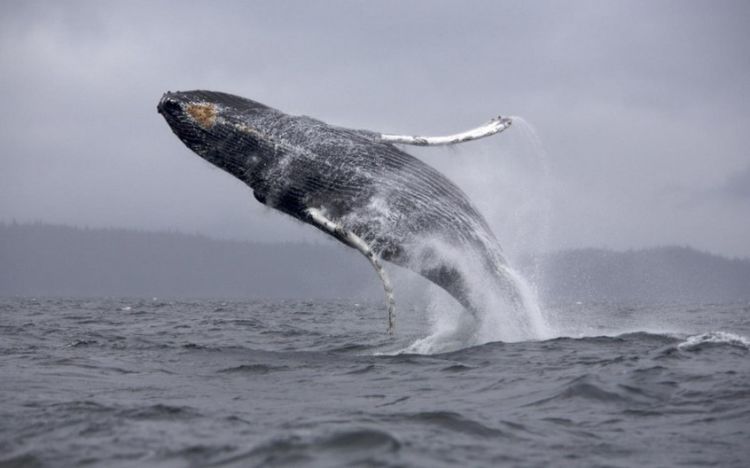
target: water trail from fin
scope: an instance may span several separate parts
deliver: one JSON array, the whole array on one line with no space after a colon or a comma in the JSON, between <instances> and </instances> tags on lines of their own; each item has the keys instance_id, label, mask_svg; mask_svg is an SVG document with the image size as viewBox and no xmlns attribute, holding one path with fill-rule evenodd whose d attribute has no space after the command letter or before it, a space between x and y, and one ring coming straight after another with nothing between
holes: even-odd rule
<instances>
[{"instance_id":1,"label":"water trail from fin","mask_svg":"<svg viewBox=\"0 0 750 468\"><path fill-rule=\"evenodd\" d=\"M528 270L531 275L532 286L537 296L543 281L543 274L541 262L541 253L549 249L550 221L552 214L551 201L552 179L548 155L540 137L534 127L521 116L511 116L512 120L522 140L522 145L528 148L522 152L535 159L538 169L535 197L535 208L537 212L537 221L535 225L536 232L535 245L527 247L529 259L531 266Z\"/></svg>"}]
</instances>

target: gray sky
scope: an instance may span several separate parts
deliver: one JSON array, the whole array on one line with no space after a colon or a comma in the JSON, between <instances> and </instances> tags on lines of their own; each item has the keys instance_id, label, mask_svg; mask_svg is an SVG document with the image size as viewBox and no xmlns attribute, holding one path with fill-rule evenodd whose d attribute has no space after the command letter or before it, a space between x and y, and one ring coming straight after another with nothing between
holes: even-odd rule
<instances>
[{"instance_id":1,"label":"gray sky","mask_svg":"<svg viewBox=\"0 0 750 468\"><path fill-rule=\"evenodd\" d=\"M546 160L533 150L533 143L520 125L484 144L434 153L434 164L460 183L491 220L502 243L518 249L535 227L544 227L544 242L535 242L536 248L593 247L630 248L669 244L687 245L731 256L750 256L750 3L744 1L438 2L40 2L7 0L0 3L0 142L0 221L41 221L79 225L181 230L219 237L261 240L316 240L321 235L259 205L245 186L194 156L174 137L154 108L163 91L202 88L238 93L291 113L310 115L338 125L392 132L440 134L472 127L497 114L522 116L534 126L546 151Z\"/></svg>"}]
</instances>

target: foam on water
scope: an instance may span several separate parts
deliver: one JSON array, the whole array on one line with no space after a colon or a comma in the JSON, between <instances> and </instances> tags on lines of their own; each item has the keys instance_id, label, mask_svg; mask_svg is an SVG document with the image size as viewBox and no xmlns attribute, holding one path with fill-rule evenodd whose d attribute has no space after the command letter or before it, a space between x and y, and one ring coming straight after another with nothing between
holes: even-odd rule
<instances>
[{"instance_id":1,"label":"foam on water","mask_svg":"<svg viewBox=\"0 0 750 468\"><path fill-rule=\"evenodd\" d=\"M724 344L746 349L750 349L750 340L743 336L727 332L719 331L714 331L691 336L690 336L683 342L678 345L678 349L685 351L692 350L706 344Z\"/></svg>"}]
</instances>

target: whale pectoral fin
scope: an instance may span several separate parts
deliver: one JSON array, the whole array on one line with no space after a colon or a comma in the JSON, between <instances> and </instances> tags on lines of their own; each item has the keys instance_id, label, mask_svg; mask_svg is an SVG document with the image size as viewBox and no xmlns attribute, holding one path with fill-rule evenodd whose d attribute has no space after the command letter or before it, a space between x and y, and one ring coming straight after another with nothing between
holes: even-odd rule
<instances>
[{"instance_id":1,"label":"whale pectoral fin","mask_svg":"<svg viewBox=\"0 0 750 468\"><path fill-rule=\"evenodd\" d=\"M450 145L478 139L493 135L501 132L507 129L512 123L512 119L508 117L497 116L482 126L462 132L445 136L434 136L430 137L424 136L397 135L391 134L381 134L381 139L386 142L424 146Z\"/></svg>"},{"instance_id":2,"label":"whale pectoral fin","mask_svg":"<svg viewBox=\"0 0 750 468\"><path fill-rule=\"evenodd\" d=\"M322 214L321 210L309 207L306 211L310 219L314 224L335 237L343 241L348 245L356 249L366 257L367 257L379 276L385 291L388 316L388 333L393 334L395 326L394 316L395 314L395 303L392 286L389 278L378 257L375 253L365 241L351 231L347 230L340 225L330 220Z\"/></svg>"}]
</instances>

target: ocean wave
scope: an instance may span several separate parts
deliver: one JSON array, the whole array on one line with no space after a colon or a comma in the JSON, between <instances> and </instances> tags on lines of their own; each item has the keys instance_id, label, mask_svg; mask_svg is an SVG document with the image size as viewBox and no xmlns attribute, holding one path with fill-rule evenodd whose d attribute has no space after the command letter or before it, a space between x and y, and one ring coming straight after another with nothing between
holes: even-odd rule
<instances>
[{"instance_id":1,"label":"ocean wave","mask_svg":"<svg viewBox=\"0 0 750 468\"><path fill-rule=\"evenodd\" d=\"M7 458L0 456L0 465L4 468L40 467L44 465L44 460L32 454L25 453L27 454L11 455Z\"/></svg>"},{"instance_id":2,"label":"ocean wave","mask_svg":"<svg viewBox=\"0 0 750 468\"><path fill-rule=\"evenodd\" d=\"M213 466L291 466L349 466L353 465L364 466L381 466L386 464L383 458L402 449L402 443L396 436L387 431L371 428L354 428L325 435L310 436L297 434L276 438L260 444L248 451L214 462Z\"/></svg>"},{"instance_id":3,"label":"ocean wave","mask_svg":"<svg viewBox=\"0 0 750 468\"><path fill-rule=\"evenodd\" d=\"M505 347L514 348L537 344L544 346L564 345L570 343L600 344L606 346L619 343L659 344L671 344L681 341L674 333L642 331L629 331L624 333L602 334L596 334L580 336L559 336L543 340L535 340L512 342L494 341L476 345L467 343L462 346L453 341L444 343L434 340L430 341L429 346L425 345L427 339L419 339L407 347L393 351L382 351L374 354L380 356L445 356L458 357Z\"/></svg>"},{"instance_id":4,"label":"ocean wave","mask_svg":"<svg viewBox=\"0 0 750 468\"><path fill-rule=\"evenodd\" d=\"M512 435L498 428L491 427L481 422L477 421L457 412L449 411L420 411L422 412L398 413L385 416L382 419L392 422L408 423L411 424L416 423L434 427L438 429L464 434L477 437L512 437Z\"/></svg>"},{"instance_id":5,"label":"ocean wave","mask_svg":"<svg viewBox=\"0 0 750 468\"><path fill-rule=\"evenodd\" d=\"M584 374L570 380L557 389L552 395L532 402L524 406L535 407L557 402L581 399L606 405L618 405L627 407L649 405L659 401L660 396L650 394L634 383L625 383L618 381L606 382L594 374Z\"/></svg>"},{"instance_id":6,"label":"ocean wave","mask_svg":"<svg viewBox=\"0 0 750 468\"><path fill-rule=\"evenodd\" d=\"M750 340L743 336L727 332L719 331L713 331L697 335L689 336L684 342L677 344L677 349L681 351L698 351L708 347L719 346L727 346L744 350L750 350Z\"/></svg>"},{"instance_id":7,"label":"ocean wave","mask_svg":"<svg viewBox=\"0 0 750 468\"><path fill-rule=\"evenodd\" d=\"M278 371L288 370L289 366L275 366L263 364L243 364L237 366L221 369L216 372L223 373L254 374L265 374Z\"/></svg>"},{"instance_id":8,"label":"ocean wave","mask_svg":"<svg viewBox=\"0 0 750 468\"><path fill-rule=\"evenodd\" d=\"M120 411L119 415L125 418L137 420L181 420L197 418L201 416L200 412L193 408L185 406L175 406L158 403L151 405L125 409Z\"/></svg>"}]
</instances>

